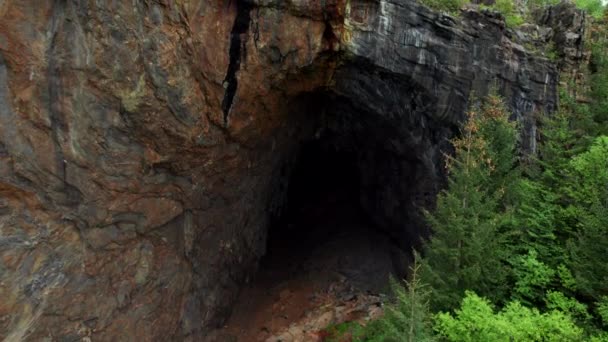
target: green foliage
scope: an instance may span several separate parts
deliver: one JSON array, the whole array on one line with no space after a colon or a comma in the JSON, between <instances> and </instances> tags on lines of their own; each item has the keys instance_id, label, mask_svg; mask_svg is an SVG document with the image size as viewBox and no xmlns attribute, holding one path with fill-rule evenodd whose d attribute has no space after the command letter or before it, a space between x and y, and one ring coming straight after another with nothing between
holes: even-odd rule
<instances>
[{"instance_id":1,"label":"green foliage","mask_svg":"<svg viewBox=\"0 0 608 342\"><path fill-rule=\"evenodd\" d=\"M592 101L589 107L594 120L601 127L601 131L595 132L596 135L603 134L608 134L608 97L605 95L608 94L608 10L605 10L605 19L590 27L591 35L590 43L591 57L590 68L591 72L590 79L590 85L591 89L590 94Z\"/></svg>"},{"instance_id":2,"label":"green foliage","mask_svg":"<svg viewBox=\"0 0 608 342\"><path fill-rule=\"evenodd\" d=\"M522 255L531 251L535 252L534 258L544 261L558 260L564 253L563 249L558 243L554 225L559 212L559 208L556 203L558 199L558 195L550 188L541 182L530 179L522 179L514 185L514 190L517 194L517 204L515 208L516 225L519 229L518 237L513 243L515 247L514 251Z\"/></svg>"},{"instance_id":3,"label":"green foliage","mask_svg":"<svg viewBox=\"0 0 608 342\"><path fill-rule=\"evenodd\" d=\"M411 269L411 280L406 282L405 287L393 281L392 287L395 298L393 302L385 306L385 313L382 318L367 325L363 340L368 341L382 341L386 342L393 341L422 342L434 340L431 324L431 316L429 308L428 301L430 294L428 287L421 282L418 276L420 266L416 263Z\"/></svg>"},{"instance_id":4,"label":"green foliage","mask_svg":"<svg viewBox=\"0 0 608 342\"><path fill-rule=\"evenodd\" d=\"M519 26L524 23L523 17L518 13L513 1L511 0L496 0L495 5L494 3L494 8L500 12L505 16L506 23L508 27L515 27Z\"/></svg>"},{"instance_id":5,"label":"green foliage","mask_svg":"<svg viewBox=\"0 0 608 342\"><path fill-rule=\"evenodd\" d=\"M598 134L600 126L594 118L592 110L588 104L580 102L576 100L576 93L583 93L573 81L568 81L568 77L564 77L568 83L570 90L565 87L561 87L560 92L560 111L555 115L561 116L562 132L568 134L570 139L570 145L565 145L561 153L569 153L573 155L581 152L588 147L592 140L592 137ZM549 122L552 119L544 119Z\"/></svg>"},{"instance_id":6,"label":"green foliage","mask_svg":"<svg viewBox=\"0 0 608 342\"><path fill-rule=\"evenodd\" d=\"M601 0L576 0L575 3L577 7L586 11L590 15L595 18L598 19L602 18L604 11L604 6Z\"/></svg>"},{"instance_id":7,"label":"green foliage","mask_svg":"<svg viewBox=\"0 0 608 342\"><path fill-rule=\"evenodd\" d=\"M585 143L572 127L571 120L565 111L560 111L552 117L543 119L541 129L541 142L539 146L539 153L540 159L533 159L525 170L527 177L522 179L516 184L515 191L517 195L515 208L516 224L519 228L521 239L512 241L514 248L521 256L532 250L536 253L535 258L540 262L554 269L561 265L564 271L563 264L567 262L566 240L573 236L573 230L571 226L571 215L567 209L569 198L568 182L570 178L568 169L572 158L581 148Z\"/></svg>"},{"instance_id":8,"label":"green foliage","mask_svg":"<svg viewBox=\"0 0 608 342\"><path fill-rule=\"evenodd\" d=\"M520 177L519 170L515 167L517 160L516 154L517 136L517 131L515 123L509 121L510 113L501 97L495 94L491 94L485 98L481 106L480 117L478 121L479 138L485 142L487 146L487 155L491 170L490 179L490 191L496 194L498 199L504 199L508 201L510 188L514 181Z\"/></svg>"},{"instance_id":9,"label":"green foliage","mask_svg":"<svg viewBox=\"0 0 608 342\"><path fill-rule=\"evenodd\" d=\"M365 341L365 327L357 322L346 322L338 324L329 326L323 332L328 335L322 340L325 342L340 342L346 339L350 341Z\"/></svg>"},{"instance_id":10,"label":"green foliage","mask_svg":"<svg viewBox=\"0 0 608 342\"><path fill-rule=\"evenodd\" d=\"M531 249L528 254L524 256L518 256L514 258L513 269L516 279L513 296L517 300L529 305L533 304L543 297L546 289L553 279L555 275L555 271L537 259L537 252Z\"/></svg>"},{"instance_id":11,"label":"green foliage","mask_svg":"<svg viewBox=\"0 0 608 342\"><path fill-rule=\"evenodd\" d=\"M558 266L557 271L561 286L565 289L571 291L575 290L576 286L576 281L574 277L571 272L565 265L562 264Z\"/></svg>"},{"instance_id":12,"label":"green foliage","mask_svg":"<svg viewBox=\"0 0 608 342\"><path fill-rule=\"evenodd\" d=\"M421 3L430 8L436 11L441 11L449 13L455 15L457 15L462 7L470 1L467 0L421 0Z\"/></svg>"},{"instance_id":13,"label":"green foliage","mask_svg":"<svg viewBox=\"0 0 608 342\"><path fill-rule=\"evenodd\" d=\"M469 121L463 128L461 136L453 140L456 155L448 158L449 182L448 189L439 195L435 211L426 215L433 230L433 235L430 241L426 244L422 275L422 280L433 288L432 308L443 310L458 307L465 290L471 289L497 301L505 299L508 272L508 266L505 260L508 254L504 244L507 234L504 229L511 220L511 213L507 208L509 183L513 177L515 138L515 126L507 121L509 114L501 100L495 96L490 96L480 110L470 110Z\"/></svg>"},{"instance_id":14,"label":"green foliage","mask_svg":"<svg viewBox=\"0 0 608 342\"><path fill-rule=\"evenodd\" d=\"M559 60L559 56L555 42L552 41L546 45L544 53L546 57L550 60L555 62Z\"/></svg>"},{"instance_id":15,"label":"green foliage","mask_svg":"<svg viewBox=\"0 0 608 342\"><path fill-rule=\"evenodd\" d=\"M588 209L597 205L604 206L608 197L608 190L606 186L608 183L608 154L608 136L599 136L589 150L576 157L570 163L573 170L571 176L575 178L573 181L575 188L571 189L571 194L578 204Z\"/></svg>"},{"instance_id":16,"label":"green foliage","mask_svg":"<svg viewBox=\"0 0 608 342\"><path fill-rule=\"evenodd\" d=\"M591 342L608 342L608 333L606 332L601 332L597 335L593 336L588 340Z\"/></svg>"},{"instance_id":17,"label":"green foliage","mask_svg":"<svg viewBox=\"0 0 608 342\"><path fill-rule=\"evenodd\" d=\"M581 303L574 298L568 297L561 292L553 291L548 291L547 293L546 300L547 308L551 310L558 310L567 313L578 321L582 324L586 324L587 321L591 319L591 316L586 305Z\"/></svg>"},{"instance_id":18,"label":"green foliage","mask_svg":"<svg viewBox=\"0 0 608 342\"><path fill-rule=\"evenodd\" d=\"M496 0L494 4L489 6L482 5L481 7L484 8L489 9L500 12L505 18L505 22L507 27L514 28L522 25L525 21L518 11L513 1L514 0Z\"/></svg>"},{"instance_id":19,"label":"green foliage","mask_svg":"<svg viewBox=\"0 0 608 342\"><path fill-rule=\"evenodd\" d=\"M566 101L562 111L543 122L542 141L539 150L541 159L534 161L526 170L524 179L515 166L515 128L508 125L506 111L499 102L489 99L478 113L473 113L460 138L454 141L456 153L449 163L449 188L438 197L437 209L427 216L435 234L427 245L423 279L433 287L432 308L444 310L455 308L466 290L472 290L497 303L506 303L510 298L539 310L560 311L590 331L594 330L589 306L573 297L581 295L597 299L608 293L608 265L604 261L608 245L608 138L598 138L589 149L589 132L597 128L591 123L575 119L589 113L586 109L574 109L575 103Z\"/></svg>"},{"instance_id":20,"label":"green foliage","mask_svg":"<svg viewBox=\"0 0 608 342\"><path fill-rule=\"evenodd\" d=\"M523 306L517 301L509 303L500 312L495 312L489 301L476 295L472 292L467 292L466 296L462 303L461 308L456 310L454 315L447 313L441 313L436 316L435 328L439 335L454 342L507 341L581 341L583 337L583 330L576 326L573 320L568 314L555 310L544 313L540 313L537 309L531 309Z\"/></svg>"},{"instance_id":21,"label":"green foliage","mask_svg":"<svg viewBox=\"0 0 608 342\"><path fill-rule=\"evenodd\" d=\"M608 95L608 15L603 21L597 19L591 27L591 59L587 85L563 78L565 86L560 90L560 111L544 116L539 125L540 139L537 157L525 158L526 164L521 166L516 153L517 129L508 120L509 114L499 97L490 95L480 107L470 111L469 120L453 143L455 154L447 159L448 187L438 196L436 208L426 216L434 234L425 245L420 278L433 291L430 295L419 282L414 287L418 296L412 296L408 291L395 289L397 301L390 305L385 318L366 327L361 341L405 341L418 338L422 340L473 341L608 341L608 264L605 260L608 252ZM492 6L508 17L508 12L517 15L512 2L504 0ZM591 0L576 3L592 13L597 12L597 3ZM530 7L545 5L555 0L529 2ZM429 317L433 317L432 324L437 336L429 332ZM435 312L448 311L431 316L426 301ZM412 335L412 327L423 335Z\"/></svg>"},{"instance_id":22,"label":"green foliage","mask_svg":"<svg viewBox=\"0 0 608 342\"><path fill-rule=\"evenodd\" d=\"M608 264L604 261L608 250L608 137L600 136L594 143L588 151L574 158L571 163L571 172L570 195L573 202L569 207L571 213L577 220L577 231L576 238L572 240L570 245L571 253L571 263L569 268L574 271L578 289L585 295L598 299L603 295L608 294Z\"/></svg>"},{"instance_id":23,"label":"green foliage","mask_svg":"<svg viewBox=\"0 0 608 342\"><path fill-rule=\"evenodd\" d=\"M567 168L571 158L576 154L582 150L578 145L585 144L582 132L577 135L577 130L574 126L570 112L567 111L569 107L574 107L575 103L570 103L573 99L562 92L561 98L563 110L556 113L551 117L547 117L542 120L541 127L541 144L539 148L539 154L541 159L539 162L543 172L537 179L542 183L554 191L560 188L564 180L567 176Z\"/></svg>"},{"instance_id":24,"label":"green foliage","mask_svg":"<svg viewBox=\"0 0 608 342\"><path fill-rule=\"evenodd\" d=\"M575 0L574 2L577 8L584 10L590 15L596 19L602 18L605 7L602 2L602 0ZM561 0L528 0L527 3L528 10L531 12L532 11L545 7L558 4Z\"/></svg>"},{"instance_id":25,"label":"green foliage","mask_svg":"<svg viewBox=\"0 0 608 342\"><path fill-rule=\"evenodd\" d=\"M537 9L557 4L561 1L559 0L528 0L527 3L528 10L531 12Z\"/></svg>"},{"instance_id":26,"label":"green foliage","mask_svg":"<svg viewBox=\"0 0 608 342\"><path fill-rule=\"evenodd\" d=\"M598 315L601 319L602 320L602 324L606 327L608 327L608 296L602 296L598 302L596 304L596 311Z\"/></svg>"}]
</instances>

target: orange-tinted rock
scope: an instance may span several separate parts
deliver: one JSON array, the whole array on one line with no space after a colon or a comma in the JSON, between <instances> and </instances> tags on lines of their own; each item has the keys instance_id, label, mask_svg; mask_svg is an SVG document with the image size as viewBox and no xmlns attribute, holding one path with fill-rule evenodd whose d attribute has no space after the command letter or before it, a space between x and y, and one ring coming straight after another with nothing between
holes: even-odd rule
<instances>
[{"instance_id":1,"label":"orange-tinted rock","mask_svg":"<svg viewBox=\"0 0 608 342\"><path fill-rule=\"evenodd\" d=\"M93 340L199 340L224 320L243 280L255 270L258 258L264 253L266 228L271 214L280 209L284 177L281 171L301 141L332 131L342 134L338 145L357 151L361 165L362 205L395 238L414 241L424 234L415 208L432 204L443 174L441 155L464 114L471 91L481 95L496 81L518 118L526 123L528 147L533 146L534 112L552 110L556 104L557 71L550 62L518 48L498 17L471 12L458 19L434 13L410 1L307 1L62 1L0 0L0 299L0 338L41 340L45 338L68 340L89 337Z\"/></svg>"}]
</instances>

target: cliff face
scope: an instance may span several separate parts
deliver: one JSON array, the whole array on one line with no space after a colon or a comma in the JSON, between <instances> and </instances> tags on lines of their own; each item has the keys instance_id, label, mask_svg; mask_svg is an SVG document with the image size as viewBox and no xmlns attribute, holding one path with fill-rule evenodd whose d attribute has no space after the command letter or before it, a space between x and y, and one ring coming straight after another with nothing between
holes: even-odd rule
<instances>
[{"instance_id":1,"label":"cliff face","mask_svg":"<svg viewBox=\"0 0 608 342\"><path fill-rule=\"evenodd\" d=\"M511 40L502 20L495 15L464 11L461 19L434 13L413 2L402 0L111 1L24 1L0 0L0 299L0 337L63 340L92 336L97 340L166 340L202 337L225 318L239 288L253 272L264 250L268 220L281 211L290 166L301 141L325 139L336 148L356 153L361 187L360 202L372 220L405 245L414 245L426 234L415 209L431 205L443 178L442 152L449 151L449 140L464 117L470 94L482 96L494 85L507 98L515 117L524 122L523 146L534 150L535 132L534 114L555 109L558 75L551 61L531 54Z\"/></svg>"}]
</instances>

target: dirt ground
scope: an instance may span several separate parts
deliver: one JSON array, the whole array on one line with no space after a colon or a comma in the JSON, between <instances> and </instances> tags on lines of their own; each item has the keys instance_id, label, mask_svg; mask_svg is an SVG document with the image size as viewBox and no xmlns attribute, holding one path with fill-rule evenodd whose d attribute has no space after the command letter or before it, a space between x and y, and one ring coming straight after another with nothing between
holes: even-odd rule
<instances>
[{"instance_id":1,"label":"dirt ground","mask_svg":"<svg viewBox=\"0 0 608 342\"><path fill-rule=\"evenodd\" d=\"M393 246L386 236L369 226L353 206L343 202L325 204L301 212L294 223L287 223L283 228L271 233L267 256L262 260L260 270L251 284L243 289L231 316L222 331L223 340L241 342L270 341L274 342L309 341L323 341L322 330L328 326L349 321L365 322L382 314L382 296L387 292L389 275L397 271L396 263L405 262L405 256Z\"/></svg>"}]
</instances>

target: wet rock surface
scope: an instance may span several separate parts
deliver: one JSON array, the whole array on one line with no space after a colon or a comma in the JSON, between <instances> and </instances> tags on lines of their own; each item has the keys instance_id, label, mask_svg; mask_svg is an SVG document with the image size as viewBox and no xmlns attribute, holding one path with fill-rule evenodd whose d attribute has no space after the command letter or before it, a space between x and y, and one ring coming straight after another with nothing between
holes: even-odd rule
<instances>
[{"instance_id":1,"label":"wet rock surface","mask_svg":"<svg viewBox=\"0 0 608 342\"><path fill-rule=\"evenodd\" d=\"M557 70L551 61L530 53L512 40L501 19L488 14L466 11L460 19L435 13L409 0L299 1L20 1L0 0L0 299L0 338L40 340L200 340L225 322L243 284L253 275L265 250L269 221L283 210L293 158L303 141L328 138L336 148L354 154L360 188L357 199L370 221L407 250L427 234L416 208L431 206L444 176L442 156L463 117L472 93L482 96L495 85L525 127L523 148L535 150L535 115L556 108Z\"/></svg>"}]
</instances>

